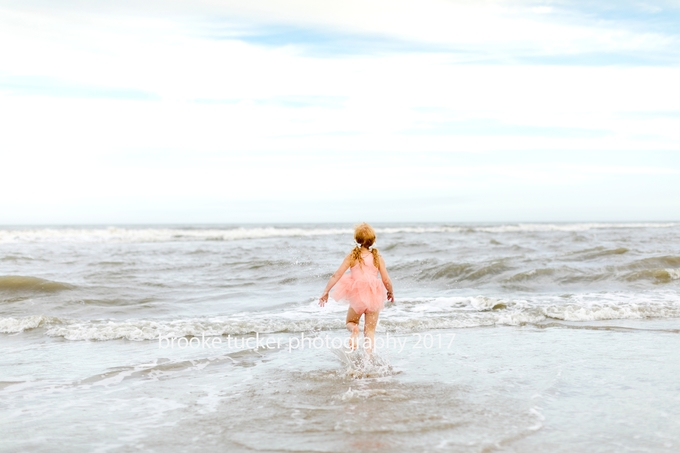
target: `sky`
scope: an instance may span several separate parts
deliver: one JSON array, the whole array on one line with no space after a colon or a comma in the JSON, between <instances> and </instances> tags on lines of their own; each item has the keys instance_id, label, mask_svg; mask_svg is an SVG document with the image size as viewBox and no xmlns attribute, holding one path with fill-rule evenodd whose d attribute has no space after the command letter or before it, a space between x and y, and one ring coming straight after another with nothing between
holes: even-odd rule
<instances>
[{"instance_id":1,"label":"sky","mask_svg":"<svg viewBox=\"0 0 680 453\"><path fill-rule=\"evenodd\" d=\"M0 0L0 224L129 224L389 222L504 222L677 221L680 215L680 1L591 1L315 0L70 1Z\"/></svg>"}]
</instances>

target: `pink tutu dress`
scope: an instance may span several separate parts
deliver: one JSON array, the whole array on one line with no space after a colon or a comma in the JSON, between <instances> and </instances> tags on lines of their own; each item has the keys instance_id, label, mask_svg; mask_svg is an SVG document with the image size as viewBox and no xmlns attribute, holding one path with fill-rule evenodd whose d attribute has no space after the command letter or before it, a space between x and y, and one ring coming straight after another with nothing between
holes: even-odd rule
<instances>
[{"instance_id":1,"label":"pink tutu dress","mask_svg":"<svg viewBox=\"0 0 680 453\"><path fill-rule=\"evenodd\" d=\"M363 260L363 265L357 263L350 268L350 273L343 275L334 287L330 294L333 299L337 301L348 302L357 314L362 314L366 312L375 312L381 310L387 297L387 292L382 280L379 276L379 270L375 267L372 254L369 257Z\"/></svg>"}]
</instances>

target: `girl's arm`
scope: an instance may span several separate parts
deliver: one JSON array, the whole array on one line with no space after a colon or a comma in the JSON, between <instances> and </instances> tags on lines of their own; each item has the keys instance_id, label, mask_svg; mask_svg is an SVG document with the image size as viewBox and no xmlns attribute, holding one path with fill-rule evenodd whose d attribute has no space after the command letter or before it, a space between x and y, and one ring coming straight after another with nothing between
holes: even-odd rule
<instances>
[{"instance_id":1,"label":"girl's arm","mask_svg":"<svg viewBox=\"0 0 680 453\"><path fill-rule=\"evenodd\" d=\"M319 299L319 305L323 307L328 299L330 290L344 274L349 267L350 255L347 256L339 267L331 277L328 282L325 289L323 295Z\"/></svg>"},{"instance_id":2,"label":"girl's arm","mask_svg":"<svg viewBox=\"0 0 680 453\"><path fill-rule=\"evenodd\" d=\"M380 256L379 259L380 268L379 269L382 280L387 290L387 298L390 302L394 303L394 298L392 284L391 280L387 272L384 260L382 256Z\"/></svg>"}]
</instances>

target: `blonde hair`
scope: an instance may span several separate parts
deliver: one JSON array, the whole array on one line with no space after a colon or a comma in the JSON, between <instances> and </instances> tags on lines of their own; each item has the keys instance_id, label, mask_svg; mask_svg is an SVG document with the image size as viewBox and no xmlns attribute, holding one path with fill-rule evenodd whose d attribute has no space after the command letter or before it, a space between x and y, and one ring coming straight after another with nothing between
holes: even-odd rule
<instances>
[{"instance_id":1,"label":"blonde hair","mask_svg":"<svg viewBox=\"0 0 680 453\"><path fill-rule=\"evenodd\" d=\"M354 238L357 244L350 254L350 267L355 265L358 262L361 267L363 261L361 257L361 251L360 247L364 247L369 248L373 256L373 261L376 268L380 268L379 254L378 249L373 247L376 237L374 229L368 224L364 222L356 226L355 229Z\"/></svg>"}]
</instances>

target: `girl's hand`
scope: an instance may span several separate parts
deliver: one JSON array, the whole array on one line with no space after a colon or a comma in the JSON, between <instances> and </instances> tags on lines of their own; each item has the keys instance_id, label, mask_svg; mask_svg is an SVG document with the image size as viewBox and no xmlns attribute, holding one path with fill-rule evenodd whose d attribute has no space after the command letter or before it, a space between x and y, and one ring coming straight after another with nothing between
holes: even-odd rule
<instances>
[{"instance_id":1,"label":"girl's hand","mask_svg":"<svg viewBox=\"0 0 680 453\"><path fill-rule=\"evenodd\" d=\"M388 292L387 295L387 300L392 303L394 303L394 296L392 292Z\"/></svg>"},{"instance_id":2,"label":"girl's hand","mask_svg":"<svg viewBox=\"0 0 680 453\"><path fill-rule=\"evenodd\" d=\"M327 293L323 295L319 298L319 306L323 307L326 303L328 301L328 297L329 297L328 293Z\"/></svg>"}]
</instances>

